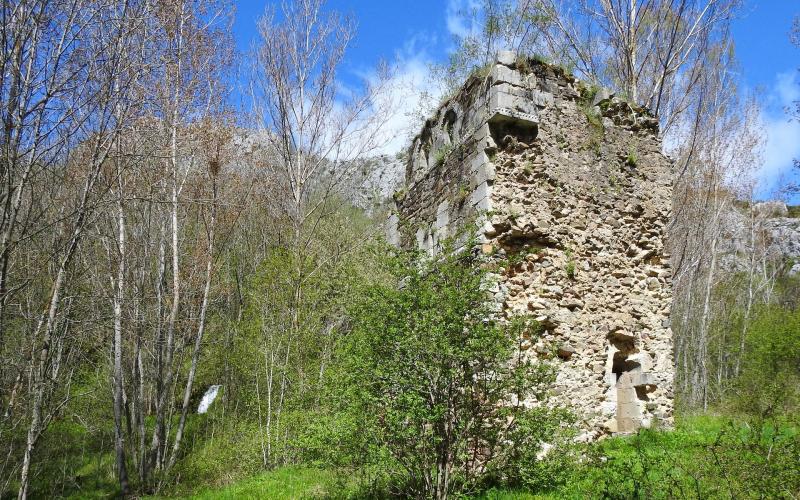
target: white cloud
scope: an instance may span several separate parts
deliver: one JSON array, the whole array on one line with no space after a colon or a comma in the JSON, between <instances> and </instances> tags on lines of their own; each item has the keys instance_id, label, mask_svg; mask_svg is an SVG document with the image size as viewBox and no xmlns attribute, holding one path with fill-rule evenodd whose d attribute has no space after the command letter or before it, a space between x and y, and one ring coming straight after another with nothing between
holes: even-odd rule
<instances>
[{"instance_id":1,"label":"white cloud","mask_svg":"<svg viewBox=\"0 0 800 500\"><path fill-rule=\"evenodd\" d=\"M479 28L467 14L480 8L480 3L476 0L448 0L446 11L446 24L448 32L461 38L477 33Z\"/></svg>"},{"instance_id":2,"label":"white cloud","mask_svg":"<svg viewBox=\"0 0 800 500\"><path fill-rule=\"evenodd\" d=\"M439 47L442 43L451 45L445 48L446 53L455 50L450 42L428 34L418 34L411 37L396 54L395 72L389 89L384 97L385 103L390 101L393 111L385 126L388 138L387 142L380 152L386 154L392 154L400 151L410 144L410 140L420 129L424 120L436 109L445 91L431 73L431 67L437 61L428 51L428 47ZM462 38L480 33L480 26L476 23L474 13L481 9L481 0L447 0L445 19L447 34Z\"/></svg>"},{"instance_id":3,"label":"white cloud","mask_svg":"<svg viewBox=\"0 0 800 500\"><path fill-rule=\"evenodd\" d=\"M416 56L409 59L401 60L398 65L396 73L393 78L392 86L387 97L393 108L385 125L387 140L382 152L389 154L396 153L408 145L412 136L417 133L421 123L420 117L427 114L431 101L437 102L441 94L433 84L430 72L430 61L423 57Z\"/></svg>"},{"instance_id":4,"label":"white cloud","mask_svg":"<svg viewBox=\"0 0 800 500\"><path fill-rule=\"evenodd\" d=\"M798 72L794 71L778 74L776 78L775 92L775 96L779 105L785 106L795 101L800 100L800 83L798 83Z\"/></svg>"},{"instance_id":5,"label":"white cloud","mask_svg":"<svg viewBox=\"0 0 800 500\"><path fill-rule=\"evenodd\" d=\"M444 94L440 81L433 77L431 68L437 60L429 51L443 48L445 52L452 52L455 48L450 41L444 40L442 36L426 33L417 33L409 38L395 54L394 69L391 80L376 103L376 112L385 113L389 108L388 117L382 128L382 133L385 137L384 144L373 152L377 154L394 154L406 148L415 134L419 132L423 122L435 109ZM445 18L447 34L461 38L479 33L481 28L476 22L473 14L481 9L481 0L447 0ZM376 70L370 69L358 72L360 78L372 82L376 82Z\"/></svg>"},{"instance_id":6,"label":"white cloud","mask_svg":"<svg viewBox=\"0 0 800 500\"><path fill-rule=\"evenodd\" d=\"M423 121L438 103L443 93L436 80L432 77L431 68L434 60L424 48L436 46L436 39L424 34L417 34L409 39L396 54L390 79L379 94L375 108L381 115L386 117L382 124L381 133L382 137L381 146L373 153L380 154L394 154L403 150L409 145L412 137L418 133ZM370 70L359 75L364 79L376 82L376 71Z\"/></svg>"},{"instance_id":7,"label":"white cloud","mask_svg":"<svg viewBox=\"0 0 800 500\"><path fill-rule=\"evenodd\" d=\"M764 195L770 195L792 176L793 164L794 159L800 158L800 123L796 120L790 120L784 110L794 101L800 100L800 82L796 71L776 75L775 83L767 97L767 102L770 106L764 115L764 128L766 139L763 164L756 174L759 182L759 191Z\"/></svg>"}]
</instances>

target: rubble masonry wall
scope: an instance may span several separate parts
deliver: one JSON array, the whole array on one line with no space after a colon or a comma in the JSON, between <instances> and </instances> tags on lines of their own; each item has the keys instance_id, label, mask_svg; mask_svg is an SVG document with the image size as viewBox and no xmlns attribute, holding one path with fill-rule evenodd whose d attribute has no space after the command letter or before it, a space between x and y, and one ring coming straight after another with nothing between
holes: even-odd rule
<instances>
[{"instance_id":1,"label":"rubble masonry wall","mask_svg":"<svg viewBox=\"0 0 800 500\"><path fill-rule=\"evenodd\" d=\"M534 315L546 329L540 339L526 339L522 345L528 356L552 359L559 367L551 401L571 407L578 416L585 440L656 425L673 425L673 347L669 319L671 299L671 271L663 243L671 204L671 161L662 154L656 120L646 112L601 89L592 89L555 67L501 51L497 63L473 77L429 119L411 146L406 172L406 187L395 195L396 210L391 219L390 239L397 244L436 251L442 240L475 223L484 254L513 262L498 275L493 292L498 313L507 318L522 314Z\"/></svg>"}]
</instances>

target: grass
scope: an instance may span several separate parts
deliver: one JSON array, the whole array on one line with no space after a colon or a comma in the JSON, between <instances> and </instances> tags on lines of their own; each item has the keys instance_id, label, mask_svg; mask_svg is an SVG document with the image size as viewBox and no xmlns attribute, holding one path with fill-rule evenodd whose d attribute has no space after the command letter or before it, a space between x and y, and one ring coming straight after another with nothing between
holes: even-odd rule
<instances>
[{"instance_id":1,"label":"grass","mask_svg":"<svg viewBox=\"0 0 800 500\"><path fill-rule=\"evenodd\" d=\"M548 498L548 497L535 494L521 490L497 489L492 489L474 498L481 500L534 500Z\"/></svg>"},{"instance_id":2,"label":"grass","mask_svg":"<svg viewBox=\"0 0 800 500\"><path fill-rule=\"evenodd\" d=\"M629 148L627 156L625 162L626 165L632 168L636 167L638 163L638 156L635 149L633 148Z\"/></svg>"},{"instance_id":3,"label":"grass","mask_svg":"<svg viewBox=\"0 0 800 500\"><path fill-rule=\"evenodd\" d=\"M233 484L225 487L214 489L203 489L189 496L175 498L198 499L251 499L272 498L289 499L312 498L345 498L354 492L354 485L342 482L343 476L332 470L328 470L312 468L288 467L269 472Z\"/></svg>"},{"instance_id":4,"label":"grass","mask_svg":"<svg viewBox=\"0 0 800 500\"><path fill-rule=\"evenodd\" d=\"M437 168L442 166L449 156L453 152L454 148L452 144L447 144L438 151L435 156L435 163Z\"/></svg>"},{"instance_id":5,"label":"grass","mask_svg":"<svg viewBox=\"0 0 800 500\"><path fill-rule=\"evenodd\" d=\"M469 184L461 184L455 198L456 204L460 206L464 204L464 203L471 194Z\"/></svg>"},{"instance_id":6,"label":"grass","mask_svg":"<svg viewBox=\"0 0 800 500\"><path fill-rule=\"evenodd\" d=\"M796 428L789 426L776 427L768 425L762 427L721 417L705 415L685 417L679 420L674 431L644 431L635 436L610 438L597 444L587 450L586 457L592 457L585 466L576 466L570 479L552 492L553 498L763 498L774 497L785 486L789 498L798 492L797 476L798 458L795 453L798 443Z\"/></svg>"},{"instance_id":7,"label":"grass","mask_svg":"<svg viewBox=\"0 0 800 500\"><path fill-rule=\"evenodd\" d=\"M288 467L262 474L222 488L206 488L188 496L168 497L146 497L151 499L172 498L197 500L278 498L282 499L347 498L360 498L358 490L354 481L343 483L343 476L332 470L296 467ZM495 488L472 498L483 500L517 500L557 498L553 496L535 494L523 490Z\"/></svg>"},{"instance_id":8,"label":"grass","mask_svg":"<svg viewBox=\"0 0 800 500\"><path fill-rule=\"evenodd\" d=\"M634 436L612 437L591 445L578 447L568 460L554 452L533 475L534 484L545 485L546 491L527 491L521 487L513 488L497 486L473 497L484 500L610 498L784 498L790 498L800 492L796 471L800 466L800 433L795 424L766 425L710 415L680 417L674 430L645 430ZM361 498L365 496L356 474L335 469L294 466L263 472L246 464L250 455L258 454L246 444L249 440L240 429L234 434L220 434L215 444L207 443L210 447L193 446L190 463L178 468L179 483L163 492L164 496L151 498L231 499L236 498ZM109 442L93 443L73 425L59 428L59 433L72 444L62 452L64 459L48 461L55 468L65 467L66 459L73 468L66 484L56 485L55 480L63 475L56 470L40 470L35 496L70 498L109 498L115 494L116 484L113 475L113 456L107 451ZM238 459L227 455L220 447L238 450Z\"/></svg>"},{"instance_id":9,"label":"grass","mask_svg":"<svg viewBox=\"0 0 800 500\"><path fill-rule=\"evenodd\" d=\"M566 274L569 279L573 280L575 279L576 269L576 265L574 261L573 260L569 260L566 264L565 266L565 270Z\"/></svg>"},{"instance_id":10,"label":"grass","mask_svg":"<svg viewBox=\"0 0 800 500\"><path fill-rule=\"evenodd\" d=\"M721 430L727 425L727 419L711 416L698 416L681 419L673 431L646 431L637 436L609 438L587 448L586 457L606 457L601 461L591 460L585 464L579 464L567 473L567 479L548 491L531 492L524 489L496 487L473 497L482 500L527 500L601 498L613 488L620 487L630 493L637 487L645 492L647 485L694 480L690 474L682 472L682 468L690 471L704 467L703 452L717 440ZM356 482L351 475L341 474L334 470L298 467L288 467L268 472L220 488L204 488L181 498L201 499L232 498L355 498L359 496Z\"/></svg>"}]
</instances>

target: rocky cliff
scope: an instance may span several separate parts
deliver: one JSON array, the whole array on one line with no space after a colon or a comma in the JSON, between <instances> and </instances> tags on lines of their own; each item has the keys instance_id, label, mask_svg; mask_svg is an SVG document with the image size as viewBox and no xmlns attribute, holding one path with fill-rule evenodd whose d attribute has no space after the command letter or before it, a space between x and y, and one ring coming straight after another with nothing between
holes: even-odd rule
<instances>
[{"instance_id":1,"label":"rocky cliff","mask_svg":"<svg viewBox=\"0 0 800 500\"><path fill-rule=\"evenodd\" d=\"M730 272L743 272L751 265L750 254L754 249L760 258L766 259L772 267L776 267L779 275L800 276L800 214L795 213L796 207L788 207L785 203L778 201L757 203L753 206L740 205L732 207L724 216L723 225L723 238L720 245L719 260L723 269Z\"/></svg>"}]
</instances>

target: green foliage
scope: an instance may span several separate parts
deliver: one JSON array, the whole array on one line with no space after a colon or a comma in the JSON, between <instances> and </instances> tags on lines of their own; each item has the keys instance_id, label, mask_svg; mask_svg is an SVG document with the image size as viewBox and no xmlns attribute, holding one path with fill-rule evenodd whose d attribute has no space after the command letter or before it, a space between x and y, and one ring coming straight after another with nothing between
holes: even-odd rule
<instances>
[{"instance_id":1,"label":"green foliage","mask_svg":"<svg viewBox=\"0 0 800 500\"><path fill-rule=\"evenodd\" d=\"M600 89L597 85L591 84L586 84L580 81L578 85L578 89L582 101L584 106L591 106L595 96L596 96Z\"/></svg>"},{"instance_id":2,"label":"green foliage","mask_svg":"<svg viewBox=\"0 0 800 500\"><path fill-rule=\"evenodd\" d=\"M535 53L529 58L533 61L538 64L545 65L551 65L552 61L546 56L540 53Z\"/></svg>"},{"instance_id":3,"label":"green foliage","mask_svg":"<svg viewBox=\"0 0 800 500\"><path fill-rule=\"evenodd\" d=\"M356 495L355 486L335 470L331 469L325 470L321 469L297 467L286 467L270 472L258 475L246 480L238 482L226 487L206 489L186 497L194 499L234 499L245 498L286 499L309 498L349 498Z\"/></svg>"},{"instance_id":4,"label":"green foliage","mask_svg":"<svg viewBox=\"0 0 800 500\"><path fill-rule=\"evenodd\" d=\"M633 436L612 438L589 445L570 444L572 436L557 421L572 422L569 415L562 413L556 417L542 409L528 413L517 421L503 460L507 467L490 469L481 489L472 490L476 498L493 499L518 498L609 498L613 499L724 498L795 498L800 491L800 478L796 473L800 464L800 436L797 425L744 423L718 417L701 416L682 419L674 431L644 430ZM205 491L196 498L271 497L381 497L394 490L377 490L365 479L374 477L369 469L353 470L330 466L326 468L287 468L256 476L220 490ZM543 459L536 457L541 440L556 444Z\"/></svg>"},{"instance_id":5,"label":"green foliage","mask_svg":"<svg viewBox=\"0 0 800 500\"><path fill-rule=\"evenodd\" d=\"M649 499L686 498L790 498L800 492L800 478L794 472L800 464L799 458L800 443L796 429L783 427L743 425L721 419L709 427L695 426L692 420L672 432L644 430L629 438L610 439L591 448L588 455L589 460L575 470L575 476L584 478L572 487L572 493L589 498Z\"/></svg>"},{"instance_id":6,"label":"green foliage","mask_svg":"<svg viewBox=\"0 0 800 500\"><path fill-rule=\"evenodd\" d=\"M621 189L620 181L615 174L611 173L608 178L609 182L609 183L615 193L619 193Z\"/></svg>"},{"instance_id":7,"label":"green foliage","mask_svg":"<svg viewBox=\"0 0 800 500\"><path fill-rule=\"evenodd\" d=\"M493 64L485 64L482 66L476 67L472 69L469 75L468 79L475 78L481 80L485 79L490 74Z\"/></svg>"},{"instance_id":8,"label":"green foliage","mask_svg":"<svg viewBox=\"0 0 800 500\"><path fill-rule=\"evenodd\" d=\"M112 413L108 398L107 381L109 376L106 364L100 362L99 366L82 370L72 377L72 385L68 388L69 410L62 417L55 419L40 438L37 453L41 460L34 461L31 472L33 479L30 494L33 498L71 497L86 498L108 498L116 493L119 485L114 473ZM21 452L25 437L24 429L18 428L0 429L0 442L16 445L12 450ZM18 473L14 471L7 476L0 474L0 486L4 483L7 477L10 481L10 492L18 487ZM0 491L0 498L7 498L4 491Z\"/></svg>"},{"instance_id":9,"label":"green foliage","mask_svg":"<svg viewBox=\"0 0 800 500\"><path fill-rule=\"evenodd\" d=\"M635 149L633 147L629 147L625 162L626 165L632 168L636 167L638 163L638 156Z\"/></svg>"},{"instance_id":10,"label":"green foliage","mask_svg":"<svg viewBox=\"0 0 800 500\"><path fill-rule=\"evenodd\" d=\"M703 416L682 419L675 431L643 430L631 437L615 437L589 445L556 446L543 460L533 460L529 475L523 476L527 480L503 483L507 489L495 489L483 498L602 498L607 499L732 498L794 498L800 490L800 479L795 472L800 464L798 427L736 423L724 418Z\"/></svg>"},{"instance_id":11,"label":"green foliage","mask_svg":"<svg viewBox=\"0 0 800 500\"><path fill-rule=\"evenodd\" d=\"M602 136L592 132L586 146L588 150L593 151L598 158L602 155Z\"/></svg>"},{"instance_id":12,"label":"green foliage","mask_svg":"<svg viewBox=\"0 0 800 500\"><path fill-rule=\"evenodd\" d=\"M34 475L37 479L32 485L32 496L36 498L68 497L79 498L108 498L116 493L118 486L114 471L114 457L108 446L113 442L113 434L110 428L102 429L89 429L76 419L69 418L53 424L49 429L41 449L42 457L48 457L35 467Z\"/></svg>"},{"instance_id":13,"label":"green foliage","mask_svg":"<svg viewBox=\"0 0 800 500\"><path fill-rule=\"evenodd\" d=\"M776 418L797 413L800 409L800 309L792 311L776 306L761 307L756 311L747 331L741 374L734 382L735 392L732 403L737 410L759 419Z\"/></svg>"},{"instance_id":14,"label":"green foliage","mask_svg":"<svg viewBox=\"0 0 800 500\"><path fill-rule=\"evenodd\" d=\"M396 202L400 202L406 197L407 193L408 192L406 187L404 187L399 189L393 193L393 198Z\"/></svg>"},{"instance_id":15,"label":"green foliage","mask_svg":"<svg viewBox=\"0 0 800 500\"><path fill-rule=\"evenodd\" d=\"M602 120L602 115L595 107L591 105L591 100L580 107L586 118L588 123L592 128L595 132L602 136L604 133L604 126Z\"/></svg>"},{"instance_id":16,"label":"green foliage","mask_svg":"<svg viewBox=\"0 0 800 500\"><path fill-rule=\"evenodd\" d=\"M587 145L588 149L593 151L599 156L601 152L601 145L605 136L605 130L602 113L593 103L594 97L599 90L598 86L590 85L588 86L581 84L579 90L581 94L581 98L579 107L585 116L590 127L589 137Z\"/></svg>"},{"instance_id":17,"label":"green foliage","mask_svg":"<svg viewBox=\"0 0 800 500\"><path fill-rule=\"evenodd\" d=\"M532 174L534 170L533 163L530 161L526 161L523 165L523 171L526 175L530 175Z\"/></svg>"},{"instance_id":18,"label":"green foliage","mask_svg":"<svg viewBox=\"0 0 800 500\"><path fill-rule=\"evenodd\" d=\"M374 278L373 253L364 236L370 229L369 221L359 212L343 205L319 207L329 213L315 229L315 235L301 253L278 243L242 257L256 267L246 273L246 279L237 279L239 257L231 254L229 266L237 272L225 277L229 286L241 294L241 311L229 319L214 318L209 338L210 350L198 375L198 387L204 388L213 383L222 383L225 392L215 404L225 409L226 425L215 424L215 435L223 440L205 444L198 436L197 447L185 448L185 463L179 462L176 467L182 476L202 478L217 462L220 474L237 478L268 468L297 463L306 457L302 442L320 409L326 374L336 344L347 327L345 309L360 282ZM237 448L218 449L225 441L224 435L233 443L241 443L237 456ZM193 428L186 436L196 436Z\"/></svg>"},{"instance_id":19,"label":"green foliage","mask_svg":"<svg viewBox=\"0 0 800 500\"><path fill-rule=\"evenodd\" d=\"M565 252L565 256L567 257L567 261L565 264L565 272L567 276L571 280L575 278L576 272L576 263L573 257L573 254L571 250L567 249Z\"/></svg>"},{"instance_id":20,"label":"green foliage","mask_svg":"<svg viewBox=\"0 0 800 500\"><path fill-rule=\"evenodd\" d=\"M529 60L529 58L521 54L517 56L515 64L516 69L523 75L530 74L532 70Z\"/></svg>"},{"instance_id":21,"label":"green foliage","mask_svg":"<svg viewBox=\"0 0 800 500\"><path fill-rule=\"evenodd\" d=\"M559 148L563 151L565 151L569 149L569 141L564 134L563 134L559 132L556 135L556 141Z\"/></svg>"},{"instance_id":22,"label":"green foliage","mask_svg":"<svg viewBox=\"0 0 800 500\"><path fill-rule=\"evenodd\" d=\"M591 106L582 106L581 109L584 113L590 126L589 131L589 136L586 145L587 149L595 153L598 158L602 155L602 146L605 136L605 129L602 120L602 116Z\"/></svg>"},{"instance_id":23,"label":"green foliage","mask_svg":"<svg viewBox=\"0 0 800 500\"><path fill-rule=\"evenodd\" d=\"M500 470L502 480L498 483L508 486L524 488L530 491L547 491L557 489L569 481L572 468L579 458L578 448L571 442L575 432L570 426L575 423L575 417L568 411L561 409L538 408L527 412L520 417L509 438L509 456L505 463L505 467ZM542 443L548 443L549 448L542 458Z\"/></svg>"},{"instance_id":24,"label":"green foliage","mask_svg":"<svg viewBox=\"0 0 800 500\"><path fill-rule=\"evenodd\" d=\"M574 260L568 260L565 266L565 272L567 276L570 280L575 278L576 270L576 264Z\"/></svg>"},{"instance_id":25,"label":"green foliage","mask_svg":"<svg viewBox=\"0 0 800 500\"><path fill-rule=\"evenodd\" d=\"M435 165L440 168L444 163L453 150L452 144L447 144L437 151L435 155Z\"/></svg>"},{"instance_id":26,"label":"green foliage","mask_svg":"<svg viewBox=\"0 0 800 500\"><path fill-rule=\"evenodd\" d=\"M516 345L524 337L535 337L538 333L537 324L526 318L518 318L506 327L498 323L491 313L485 292L486 276L475 257L465 253L454 255L450 246L441 258L433 260L399 252L388 262L396 281L367 287L351 309L353 329L339 350L342 364L337 374L344 383L345 402L351 415L357 416L362 449L379 455L382 451L403 473L397 486L407 493L428 497L439 496L476 487L492 471L504 471L512 455L506 442L528 437L518 446L537 451L541 441L520 429L542 424L552 415L529 410L515 402L531 397L543 399L552 374L548 365L530 363L517 353ZM479 450L485 459L478 460Z\"/></svg>"},{"instance_id":27,"label":"green foliage","mask_svg":"<svg viewBox=\"0 0 800 500\"><path fill-rule=\"evenodd\" d=\"M534 254L538 253L541 249L537 247L526 246L515 250L507 249L507 258L505 263L505 267L512 269L523 263L526 259L528 255Z\"/></svg>"},{"instance_id":28,"label":"green foliage","mask_svg":"<svg viewBox=\"0 0 800 500\"><path fill-rule=\"evenodd\" d=\"M470 184L464 183L459 186L458 192L456 194L456 203L459 205L463 205L471 193L469 185Z\"/></svg>"},{"instance_id":29,"label":"green foliage","mask_svg":"<svg viewBox=\"0 0 800 500\"><path fill-rule=\"evenodd\" d=\"M225 420L222 408L216 401L208 415L192 415L187 427L193 438L187 445L184 458L176 464L173 476L180 481L169 485L169 493L188 493L199 485L218 487L244 479L260 473L264 470L262 446L264 441L263 428L259 428L258 422L242 418Z\"/></svg>"}]
</instances>

